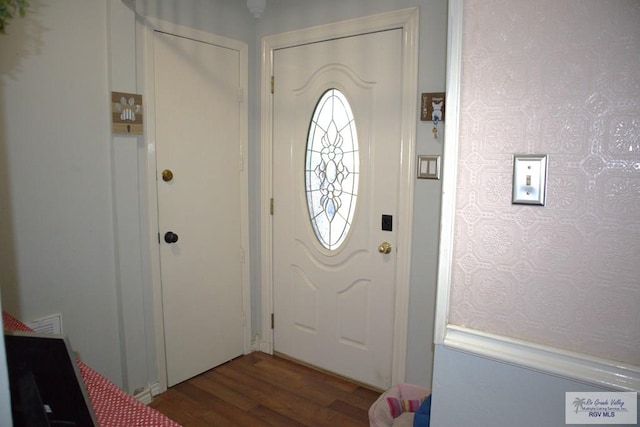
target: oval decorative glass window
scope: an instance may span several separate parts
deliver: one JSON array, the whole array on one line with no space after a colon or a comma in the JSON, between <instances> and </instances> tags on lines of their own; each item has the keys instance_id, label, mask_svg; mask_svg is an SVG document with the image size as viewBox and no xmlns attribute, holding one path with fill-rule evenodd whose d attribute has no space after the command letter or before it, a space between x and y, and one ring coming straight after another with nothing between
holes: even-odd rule
<instances>
[{"instance_id":1,"label":"oval decorative glass window","mask_svg":"<svg viewBox=\"0 0 640 427\"><path fill-rule=\"evenodd\" d=\"M346 239L353 220L357 198L359 170L358 138L351 108L343 93L334 88L327 91L322 95L315 108L307 136L305 176L307 205L311 223L317 239L327 249L336 251Z\"/></svg>"}]
</instances>

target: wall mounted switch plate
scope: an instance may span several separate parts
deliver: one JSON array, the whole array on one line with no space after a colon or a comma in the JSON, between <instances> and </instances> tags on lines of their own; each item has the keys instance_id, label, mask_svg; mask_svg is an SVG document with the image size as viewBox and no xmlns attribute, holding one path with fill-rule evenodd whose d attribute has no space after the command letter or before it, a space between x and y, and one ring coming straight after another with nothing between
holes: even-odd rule
<instances>
[{"instance_id":1,"label":"wall mounted switch plate","mask_svg":"<svg viewBox=\"0 0 640 427\"><path fill-rule=\"evenodd\" d=\"M440 155L429 156L431 155L418 155L418 170L417 177L423 179L440 179Z\"/></svg>"},{"instance_id":2,"label":"wall mounted switch plate","mask_svg":"<svg viewBox=\"0 0 640 427\"><path fill-rule=\"evenodd\" d=\"M513 183L512 204L545 205L546 193L547 169L547 155L514 155L513 164Z\"/></svg>"}]
</instances>

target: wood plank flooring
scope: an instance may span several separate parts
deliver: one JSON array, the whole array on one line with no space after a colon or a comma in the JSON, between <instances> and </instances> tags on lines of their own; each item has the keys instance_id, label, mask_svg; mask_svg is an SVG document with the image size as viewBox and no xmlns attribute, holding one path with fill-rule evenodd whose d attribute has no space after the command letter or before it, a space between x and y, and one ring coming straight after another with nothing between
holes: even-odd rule
<instances>
[{"instance_id":1,"label":"wood plank flooring","mask_svg":"<svg viewBox=\"0 0 640 427\"><path fill-rule=\"evenodd\" d=\"M173 387L160 395L149 405L186 427L227 426L245 426L249 427L272 426L284 427L291 426L317 426L364 427L369 426L367 411L381 393L277 356L255 352L238 358Z\"/></svg>"}]
</instances>

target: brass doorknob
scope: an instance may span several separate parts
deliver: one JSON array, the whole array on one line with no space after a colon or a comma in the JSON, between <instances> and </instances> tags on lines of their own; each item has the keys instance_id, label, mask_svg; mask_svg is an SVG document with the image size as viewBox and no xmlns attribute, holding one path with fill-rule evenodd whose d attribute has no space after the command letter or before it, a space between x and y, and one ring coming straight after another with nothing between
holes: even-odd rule
<instances>
[{"instance_id":1,"label":"brass doorknob","mask_svg":"<svg viewBox=\"0 0 640 427\"><path fill-rule=\"evenodd\" d=\"M166 169L162 171L162 177L163 181L168 182L172 180L174 176L171 170L167 169Z\"/></svg>"},{"instance_id":2,"label":"brass doorknob","mask_svg":"<svg viewBox=\"0 0 640 427\"><path fill-rule=\"evenodd\" d=\"M387 242L382 242L378 248L378 252L382 254L388 254L391 252L392 248L391 244Z\"/></svg>"}]
</instances>

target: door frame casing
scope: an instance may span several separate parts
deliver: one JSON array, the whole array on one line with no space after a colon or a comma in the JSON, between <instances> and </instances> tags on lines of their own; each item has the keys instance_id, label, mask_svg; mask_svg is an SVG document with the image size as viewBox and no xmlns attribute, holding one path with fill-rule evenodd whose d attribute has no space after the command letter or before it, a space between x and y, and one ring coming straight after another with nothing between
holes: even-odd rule
<instances>
[{"instance_id":1,"label":"door frame casing","mask_svg":"<svg viewBox=\"0 0 640 427\"><path fill-rule=\"evenodd\" d=\"M241 87L239 88L240 116L239 121L240 125L239 156L238 162L241 183L240 187L241 213L242 276L243 340L243 350L246 355L251 351L250 267L249 248L248 155L248 45L243 42L184 26L144 16L140 24L143 52L142 56L145 120L145 154L143 178L146 183L146 209L148 209L148 235L142 237L149 254L148 280L151 284L158 381L157 395L167 389L167 370L162 292L162 282L160 264L159 229L155 121L154 32L162 32L238 51Z\"/></svg>"},{"instance_id":2,"label":"door frame casing","mask_svg":"<svg viewBox=\"0 0 640 427\"><path fill-rule=\"evenodd\" d=\"M395 277L396 287L394 313L391 384L405 381L407 344L413 217L413 211L417 110L418 44L419 8L415 7L317 26L264 37L262 41L261 116L261 276L262 339L259 344L259 350L272 354L274 350L274 335L271 327L273 308L273 264L271 199L273 194L272 169L272 128L273 110L271 88L274 54L275 50L337 38L399 28L403 30L402 46L403 52L402 74L401 157L399 185L397 247L397 263Z\"/></svg>"}]
</instances>

